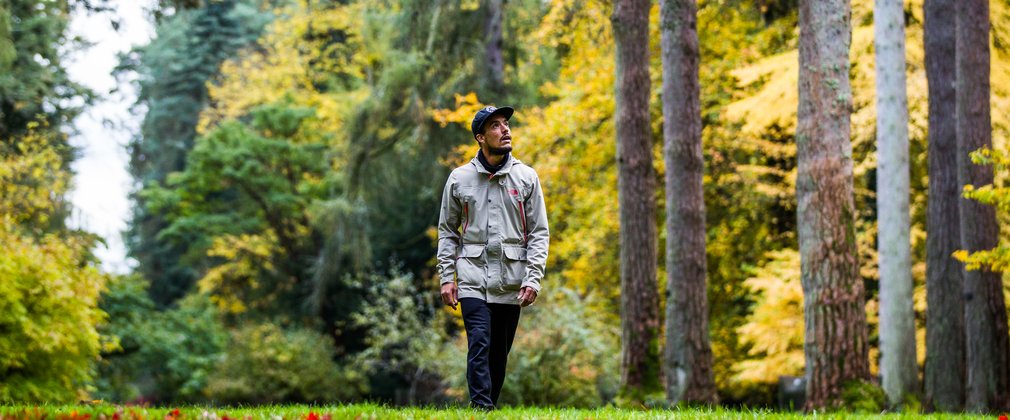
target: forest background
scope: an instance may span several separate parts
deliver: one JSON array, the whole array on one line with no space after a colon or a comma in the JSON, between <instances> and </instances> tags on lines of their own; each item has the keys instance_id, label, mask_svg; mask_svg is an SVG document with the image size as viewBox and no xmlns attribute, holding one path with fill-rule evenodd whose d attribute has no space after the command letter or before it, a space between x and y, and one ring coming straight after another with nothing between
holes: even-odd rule
<instances>
[{"instance_id":1,"label":"forest background","mask_svg":"<svg viewBox=\"0 0 1010 420\"><path fill-rule=\"evenodd\" d=\"M157 36L123 57L117 75L136 79L143 125L129 147L134 209L125 242L139 265L127 276L103 273L93 253L99 237L67 226L67 191L75 152L66 141L76 115L98 96L68 78L61 63L71 11L116 15L101 1L5 0L0 5L0 137L3 141L0 247L0 400L30 401L93 398L116 401L248 403L377 400L409 404L465 399L465 345L459 313L438 305L433 261L438 203L448 170L470 159L477 150L468 129L474 111L487 104L516 106L514 155L538 170L545 190L552 239L543 296L524 312L502 399L506 404L596 406L615 401L620 383L620 272L615 129L615 49L610 20L613 4L604 0L436 0L430 1L162 0L151 13ZM698 7L710 328L716 388L723 405L774 405L780 375L803 376L803 305L796 228L797 1L701 0ZM860 274L866 286L871 372L877 373L876 141L873 2L852 1L852 142ZM919 367L925 357L925 240L927 177L927 95L920 0L905 2L913 271ZM1007 146L1010 98L1010 4L991 2L993 140L998 150ZM657 183L663 181L659 8L653 4L651 15L651 116ZM665 255L665 198L660 188L655 198L660 256ZM665 258L658 258L657 289L665 297ZM501 37L492 36L497 18Z\"/></svg>"}]
</instances>

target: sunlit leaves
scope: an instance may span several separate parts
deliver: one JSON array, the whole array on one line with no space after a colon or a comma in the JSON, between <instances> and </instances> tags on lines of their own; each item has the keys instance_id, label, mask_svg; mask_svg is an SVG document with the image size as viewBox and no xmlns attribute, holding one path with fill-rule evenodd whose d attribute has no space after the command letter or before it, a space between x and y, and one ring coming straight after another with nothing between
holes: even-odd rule
<instances>
[{"instance_id":1,"label":"sunlit leaves","mask_svg":"<svg viewBox=\"0 0 1010 420\"><path fill-rule=\"evenodd\" d=\"M0 143L0 332L0 401L74 401L81 393L84 385L92 376L92 364L102 346L95 326L106 318L97 305L98 294L105 281L89 251L96 241L89 236L50 227L58 215L70 175L63 167L59 144L33 124L26 135Z\"/></svg>"},{"instance_id":2,"label":"sunlit leaves","mask_svg":"<svg viewBox=\"0 0 1010 420\"><path fill-rule=\"evenodd\" d=\"M963 262L968 270L988 270L1000 272L1010 272L1010 244L1002 241L995 248L988 250L981 250L973 252L966 250L959 250L954 253L954 257ZM963 187L963 196L983 204L992 206L1004 215L1010 212L1010 188L993 184L978 186L968 184ZM974 164L992 166L998 177L1004 179L1010 171L1010 156L1004 150L984 148L971 153L971 159Z\"/></svg>"},{"instance_id":3,"label":"sunlit leaves","mask_svg":"<svg viewBox=\"0 0 1010 420\"><path fill-rule=\"evenodd\" d=\"M802 375L804 365L804 339L803 292L800 280L800 255L795 249L785 249L769 253L769 262L754 271L754 276L745 281L745 285L755 293L755 303L746 323L737 329L743 343L749 345L748 358L734 362L734 380L742 382L759 382L772 383L777 381L780 375Z\"/></svg>"}]
</instances>

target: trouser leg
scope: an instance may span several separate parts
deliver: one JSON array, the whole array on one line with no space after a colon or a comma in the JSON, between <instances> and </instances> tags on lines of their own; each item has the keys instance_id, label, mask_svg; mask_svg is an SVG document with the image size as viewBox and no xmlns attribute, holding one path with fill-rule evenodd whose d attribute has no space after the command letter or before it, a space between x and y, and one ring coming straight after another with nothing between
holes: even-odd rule
<instances>
[{"instance_id":1,"label":"trouser leg","mask_svg":"<svg viewBox=\"0 0 1010 420\"><path fill-rule=\"evenodd\" d=\"M467 360L467 379L471 406L477 406L489 408L493 407L491 377L489 370L489 357L491 342L491 312L484 300L473 298L459 298L465 328L467 332L468 351Z\"/></svg>"},{"instance_id":2,"label":"trouser leg","mask_svg":"<svg viewBox=\"0 0 1010 420\"><path fill-rule=\"evenodd\" d=\"M489 303L491 318L491 329L489 367L491 382L491 398L493 403L497 405L499 397L505 378L507 360L515 335L520 315L521 306L517 305Z\"/></svg>"}]
</instances>

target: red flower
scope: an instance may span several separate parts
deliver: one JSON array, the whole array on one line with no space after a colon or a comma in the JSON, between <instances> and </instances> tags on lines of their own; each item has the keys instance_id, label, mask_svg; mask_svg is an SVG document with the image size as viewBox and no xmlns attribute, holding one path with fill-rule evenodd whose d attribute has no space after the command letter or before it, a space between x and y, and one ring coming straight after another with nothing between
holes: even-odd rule
<instances>
[{"instance_id":1,"label":"red flower","mask_svg":"<svg viewBox=\"0 0 1010 420\"><path fill-rule=\"evenodd\" d=\"M313 412L309 412L306 416L305 420L320 420L320 416L317 413Z\"/></svg>"},{"instance_id":2,"label":"red flower","mask_svg":"<svg viewBox=\"0 0 1010 420\"><path fill-rule=\"evenodd\" d=\"M1009 420L1007 414L1003 414L999 416L999 420Z\"/></svg>"}]
</instances>

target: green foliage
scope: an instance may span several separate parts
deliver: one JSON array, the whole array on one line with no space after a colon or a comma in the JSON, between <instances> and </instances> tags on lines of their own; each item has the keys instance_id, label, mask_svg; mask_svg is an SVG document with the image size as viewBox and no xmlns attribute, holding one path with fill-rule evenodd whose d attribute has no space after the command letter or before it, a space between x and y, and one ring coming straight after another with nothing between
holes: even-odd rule
<instances>
[{"instance_id":1,"label":"green foliage","mask_svg":"<svg viewBox=\"0 0 1010 420\"><path fill-rule=\"evenodd\" d=\"M160 22L154 41L123 58L120 71L132 70L138 73L140 91L137 103L147 107L140 134L130 146L130 171L143 188L133 197L136 203L127 238L127 245L131 255L138 260L140 273L151 280L151 296L160 307L165 307L182 296L199 275L199 269L180 260L189 249L187 242L168 242L158 234L170 223L161 214L149 212L145 191L164 181L169 173L182 170L185 166L187 153L193 146L199 114L208 102L206 83L217 75L220 64L243 47L253 42L271 15L257 10L255 1L228 0L207 2L200 7L181 10Z\"/></svg>"},{"instance_id":2,"label":"green foliage","mask_svg":"<svg viewBox=\"0 0 1010 420\"><path fill-rule=\"evenodd\" d=\"M396 380L406 382L406 403L433 402L440 398L440 384L443 380L446 354L452 342L446 337L444 328L439 328L439 322L444 321L445 311L436 311L432 293L418 293L411 275L394 271L388 276L371 275L363 280L368 284L365 299L367 303L351 317L352 324L367 332L364 341L365 349L353 356L354 364L361 367L371 376L391 376ZM388 390L374 389L371 395L380 398L395 398L397 395L383 395Z\"/></svg>"},{"instance_id":3,"label":"green foliage","mask_svg":"<svg viewBox=\"0 0 1010 420\"><path fill-rule=\"evenodd\" d=\"M38 240L18 234L5 221L0 230L0 308L0 377L0 401L74 401L81 395L85 385L92 377L92 364L100 349L99 336L94 327L105 318L97 306L98 291L104 281L93 260L84 255L91 243L77 239L67 240L50 235Z\"/></svg>"},{"instance_id":4,"label":"green foliage","mask_svg":"<svg viewBox=\"0 0 1010 420\"><path fill-rule=\"evenodd\" d=\"M176 308L162 312L156 311L156 305L148 296L148 283L137 275L114 278L101 298L101 307L109 313L110 321L100 329L107 341L117 344L103 352L98 371L96 397L112 401L204 401L203 392L213 371L222 357L227 343L227 334L214 307L206 296L191 295L181 300Z\"/></svg>"},{"instance_id":5,"label":"green foliage","mask_svg":"<svg viewBox=\"0 0 1010 420\"><path fill-rule=\"evenodd\" d=\"M850 381L843 385L843 389L841 395L841 408L851 412L860 413L879 413L886 408L887 400L887 395L879 385L864 381Z\"/></svg>"},{"instance_id":6,"label":"green foliage","mask_svg":"<svg viewBox=\"0 0 1010 420\"><path fill-rule=\"evenodd\" d=\"M362 374L353 367L340 367L334 361L334 345L331 339L311 330L296 328L283 329L275 324L260 324L241 327L232 333L226 356L212 376L206 390L207 397L215 401L226 403L264 403L325 402L358 398L366 392L367 387Z\"/></svg>"},{"instance_id":7,"label":"green foliage","mask_svg":"<svg viewBox=\"0 0 1010 420\"><path fill-rule=\"evenodd\" d=\"M89 235L52 229L52 219L61 216L61 203L68 184L69 173L64 170L60 143L47 131L36 132L33 123L25 135L0 143L0 280L0 401L73 401L86 394L86 386L92 377L92 364L101 347L96 326L106 318L97 305L98 295L106 280L89 251L96 239Z\"/></svg>"},{"instance_id":8,"label":"green foliage","mask_svg":"<svg viewBox=\"0 0 1010 420\"><path fill-rule=\"evenodd\" d=\"M72 120L91 99L91 92L82 86L70 80L62 62L64 55L80 46L77 40L68 38L65 33L69 20L69 0L5 0L0 6L0 140L11 141L17 136L27 133L29 123L42 119L57 134L61 128L69 127ZM66 145L66 138L60 138L60 144ZM68 166L70 155L65 155Z\"/></svg>"},{"instance_id":9,"label":"green foliage","mask_svg":"<svg viewBox=\"0 0 1010 420\"><path fill-rule=\"evenodd\" d=\"M535 306L526 308L509 359L508 372L501 396L501 403L513 405L555 406L566 407L597 407L610 401L616 396L619 383L619 364L615 355L619 354L619 337L616 329L606 323L606 318L594 310L589 299L581 298L571 290L561 289L551 295L542 297Z\"/></svg>"},{"instance_id":10,"label":"green foliage","mask_svg":"<svg viewBox=\"0 0 1010 420\"><path fill-rule=\"evenodd\" d=\"M313 117L313 111L279 104L254 109L250 124L234 121L220 125L199 139L189 155L185 171L172 173L164 187L150 186L143 193L150 211L164 215L172 222L159 233L159 238L174 244L185 245L189 250L182 262L207 268L198 285L228 314L243 314L252 311L252 315L301 316L297 311L290 311L306 294L310 267L304 263L318 250L318 237L311 236L310 204L322 194L321 187L328 165L319 133L305 130L303 122Z\"/></svg>"},{"instance_id":11,"label":"green foliage","mask_svg":"<svg viewBox=\"0 0 1010 420\"><path fill-rule=\"evenodd\" d=\"M1001 272L1010 271L1010 245L1004 240L993 249L970 252L963 250L956 251L954 255L957 259L965 263L968 270L977 270L982 269ZM1004 215L1010 212L1010 188L995 183L983 186L965 185L963 191L963 197L991 206ZM1005 151L984 148L971 153L971 161L977 165L991 165L998 179L1005 179L1010 169L1010 156Z\"/></svg>"}]
</instances>

